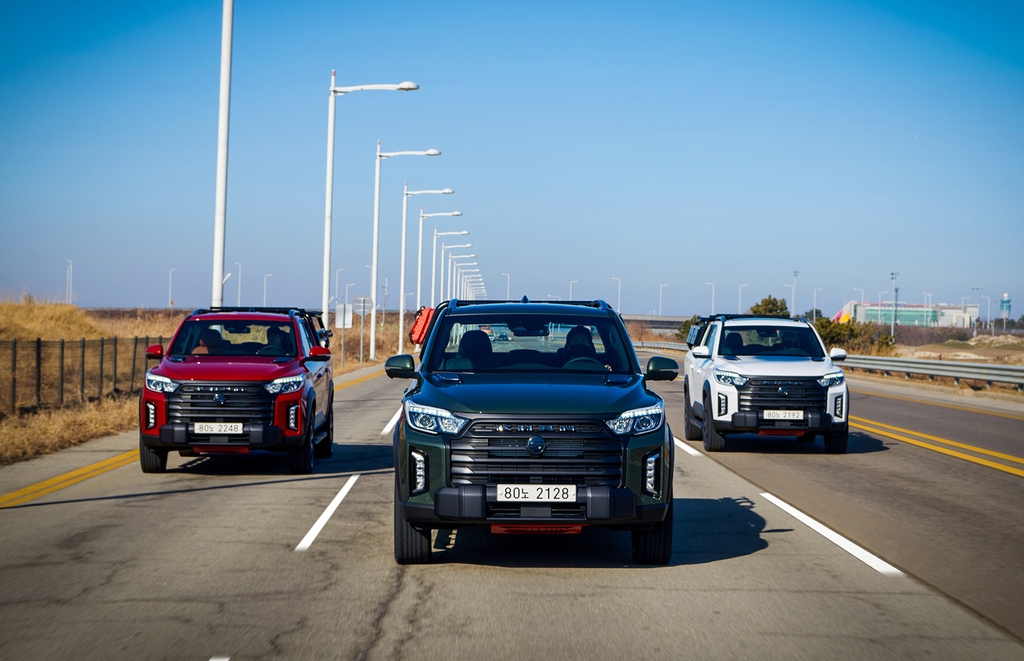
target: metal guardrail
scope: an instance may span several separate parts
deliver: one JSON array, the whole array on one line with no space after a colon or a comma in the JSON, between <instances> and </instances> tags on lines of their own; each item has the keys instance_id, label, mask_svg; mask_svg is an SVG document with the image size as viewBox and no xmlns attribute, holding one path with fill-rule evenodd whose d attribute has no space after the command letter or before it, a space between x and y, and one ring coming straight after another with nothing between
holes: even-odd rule
<instances>
[{"instance_id":1,"label":"metal guardrail","mask_svg":"<svg viewBox=\"0 0 1024 661\"><path fill-rule=\"evenodd\" d=\"M1018 390L1024 390L1024 366L1000 365L980 363L870 356L849 355L839 366L891 374L918 375L933 378L937 376L951 378L957 383L962 379L972 380L987 383L1007 383L1016 385ZM649 349L684 352L688 350L687 344L664 342L637 342L633 345L638 349Z\"/></svg>"}]
</instances>

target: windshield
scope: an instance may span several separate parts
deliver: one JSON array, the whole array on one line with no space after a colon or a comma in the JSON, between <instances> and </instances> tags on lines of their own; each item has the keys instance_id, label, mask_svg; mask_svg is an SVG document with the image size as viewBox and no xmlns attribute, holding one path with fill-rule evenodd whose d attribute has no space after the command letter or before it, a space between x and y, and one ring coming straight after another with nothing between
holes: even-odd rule
<instances>
[{"instance_id":1,"label":"windshield","mask_svg":"<svg viewBox=\"0 0 1024 661\"><path fill-rule=\"evenodd\" d=\"M570 315L544 314L518 315L481 314L446 316L441 320L426 367L427 371L484 372L560 372L633 373L625 337L611 318L578 317Z\"/></svg>"},{"instance_id":2,"label":"windshield","mask_svg":"<svg viewBox=\"0 0 1024 661\"><path fill-rule=\"evenodd\" d=\"M824 351L816 336L810 328L802 327L758 325L760 326L729 326L724 329L724 335L720 343L718 355L725 356L790 356L820 358L824 357Z\"/></svg>"},{"instance_id":3,"label":"windshield","mask_svg":"<svg viewBox=\"0 0 1024 661\"><path fill-rule=\"evenodd\" d=\"M230 321L186 321L169 351L169 355L199 355L295 357L297 354L294 329L290 322L278 322L247 320L232 320Z\"/></svg>"}]
</instances>

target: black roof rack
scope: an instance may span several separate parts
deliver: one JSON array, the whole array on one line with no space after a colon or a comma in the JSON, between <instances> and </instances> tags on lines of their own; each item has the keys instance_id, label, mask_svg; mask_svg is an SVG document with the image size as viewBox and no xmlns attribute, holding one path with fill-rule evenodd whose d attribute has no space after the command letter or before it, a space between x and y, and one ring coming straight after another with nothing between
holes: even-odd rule
<instances>
[{"instance_id":1,"label":"black roof rack","mask_svg":"<svg viewBox=\"0 0 1024 661\"><path fill-rule=\"evenodd\" d=\"M196 308L190 315L206 314L211 313L234 312L266 313L275 314L286 314L290 316L301 315L318 316L323 313L319 310L310 310L302 308L292 307L262 307L250 306L248 307L220 307Z\"/></svg>"},{"instance_id":2,"label":"black roof rack","mask_svg":"<svg viewBox=\"0 0 1024 661\"><path fill-rule=\"evenodd\" d=\"M772 315L745 313L743 314L718 314L705 316L698 318L697 323L711 321L726 321L738 319L782 319L784 320L807 321L802 318L794 318L784 314Z\"/></svg>"},{"instance_id":3,"label":"black roof rack","mask_svg":"<svg viewBox=\"0 0 1024 661\"><path fill-rule=\"evenodd\" d=\"M612 310L611 306L605 301L600 299L587 301L581 300L572 301L546 300L531 301L525 296L520 300L465 300L453 299L448 302L448 307L452 309L473 305L508 304L527 303L531 303L535 304L539 303L559 305L572 305L590 307L605 310Z\"/></svg>"}]
</instances>

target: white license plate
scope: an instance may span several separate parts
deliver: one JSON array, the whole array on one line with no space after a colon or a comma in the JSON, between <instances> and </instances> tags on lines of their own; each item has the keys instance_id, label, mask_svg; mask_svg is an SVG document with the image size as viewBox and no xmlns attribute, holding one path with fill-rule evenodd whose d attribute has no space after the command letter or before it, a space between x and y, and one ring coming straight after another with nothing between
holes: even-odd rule
<instances>
[{"instance_id":1,"label":"white license plate","mask_svg":"<svg viewBox=\"0 0 1024 661\"><path fill-rule=\"evenodd\" d=\"M192 431L196 434L243 434L243 423L195 423Z\"/></svg>"},{"instance_id":2,"label":"white license plate","mask_svg":"<svg viewBox=\"0 0 1024 661\"><path fill-rule=\"evenodd\" d=\"M804 420L804 415L803 411L785 410L766 410L762 413L765 420Z\"/></svg>"},{"instance_id":3,"label":"white license plate","mask_svg":"<svg viewBox=\"0 0 1024 661\"><path fill-rule=\"evenodd\" d=\"M567 502L574 503L576 499L576 485L518 485L498 484L497 489L497 501L502 502Z\"/></svg>"}]
</instances>

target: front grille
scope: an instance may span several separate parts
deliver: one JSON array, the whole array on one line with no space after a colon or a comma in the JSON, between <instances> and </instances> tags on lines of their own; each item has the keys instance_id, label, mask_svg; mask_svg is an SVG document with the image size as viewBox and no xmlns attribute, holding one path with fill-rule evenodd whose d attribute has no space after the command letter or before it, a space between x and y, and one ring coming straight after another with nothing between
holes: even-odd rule
<instances>
[{"instance_id":1,"label":"front grille","mask_svg":"<svg viewBox=\"0 0 1024 661\"><path fill-rule=\"evenodd\" d=\"M223 422L234 422L272 424L274 398L260 384L190 383L181 385L175 392L167 395L168 423Z\"/></svg>"},{"instance_id":2,"label":"front grille","mask_svg":"<svg viewBox=\"0 0 1024 661\"><path fill-rule=\"evenodd\" d=\"M578 422L557 421L553 422L486 421L474 423L462 437L451 441L450 478L452 486L473 484L482 485L509 484L574 484L580 486L606 485L616 487L622 486L624 446L598 423L592 421ZM548 445L541 455L533 455L527 448L527 440L535 435L543 437Z\"/></svg>"},{"instance_id":3,"label":"front grille","mask_svg":"<svg viewBox=\"0 0 1024 661\"><path fill-rule=\"evenodd\" d=\"M758 379L752 379L744 386L739 388L739 411L794 410L826 412L827 388L821 386L814 380Z\"/></svg>"},{"instance_id":4,"label":"front grille","mask_svg":"<svg viewBox=\"0 0 1024 661\"><path fill-rule=\"evenodd\" d=\"M550 515L547 515L547 506L539 508L529 504L525 507L543 511L541 516L529 516L525 518L537 518L568 519L586 518L586 504L550 504ZM520 518L524 516L522 512L523 505L519 504L499 503L488 504L488 518Z\"/></svg>"}]
</instances>

